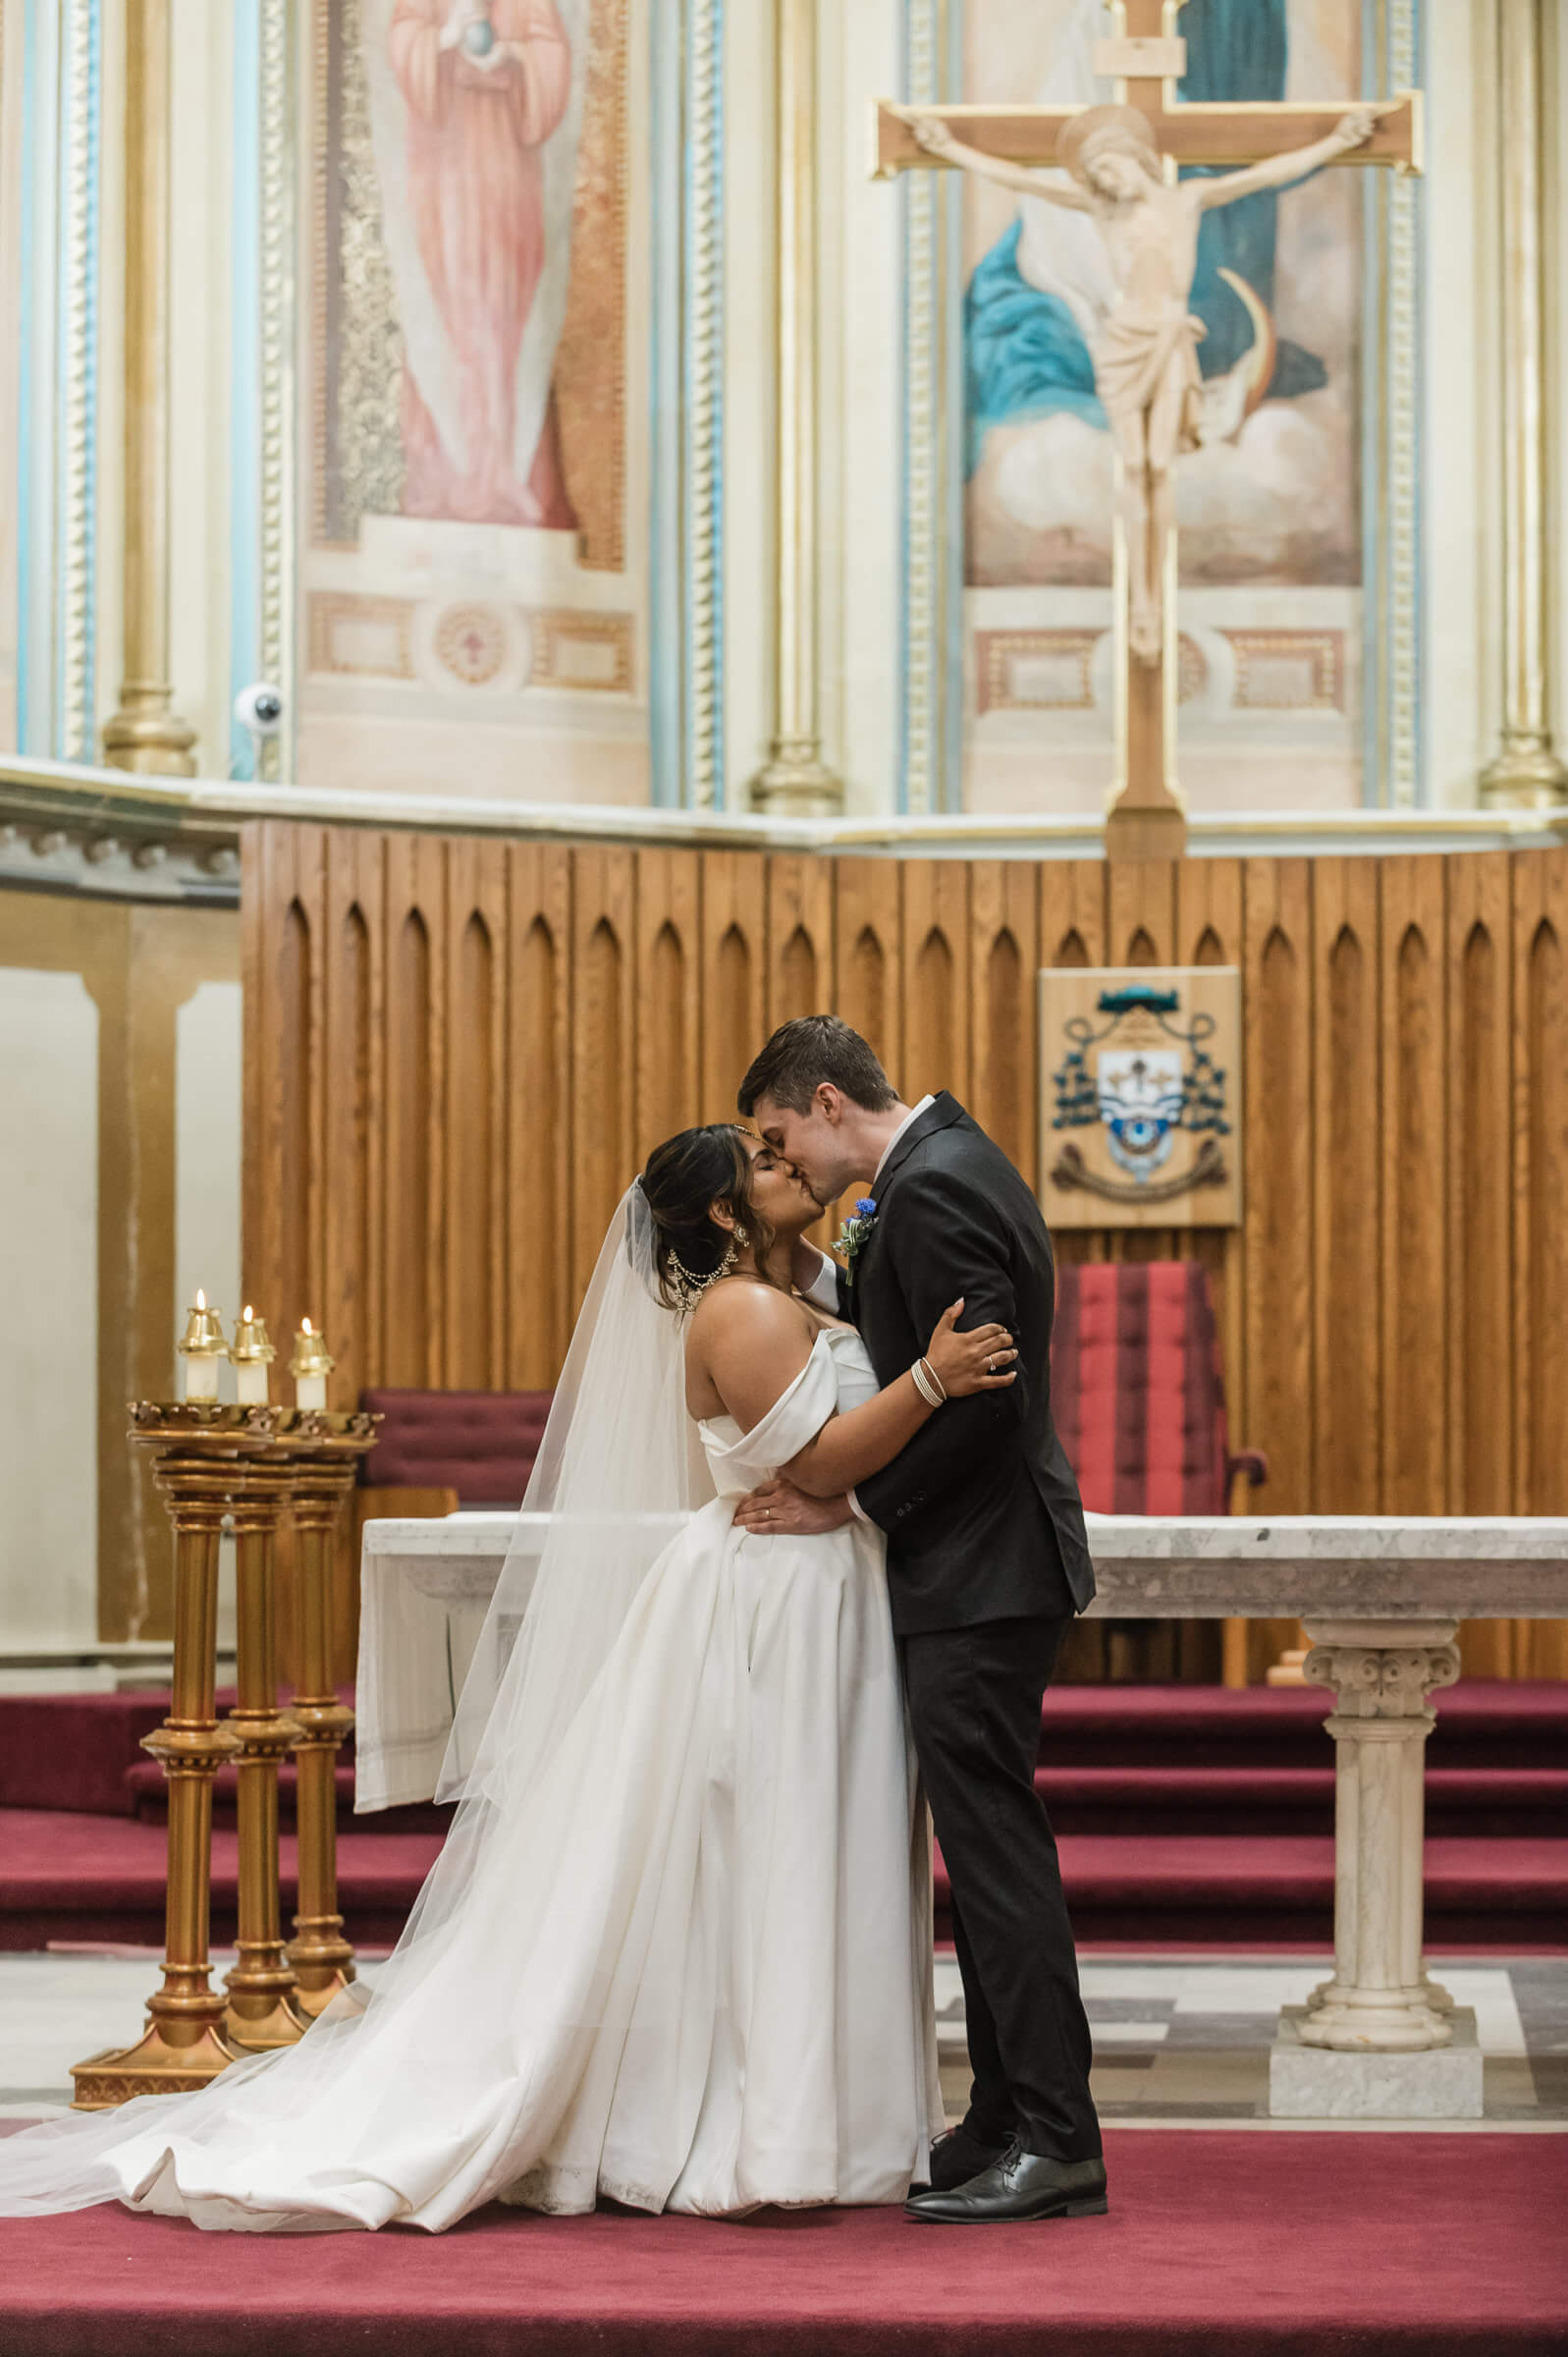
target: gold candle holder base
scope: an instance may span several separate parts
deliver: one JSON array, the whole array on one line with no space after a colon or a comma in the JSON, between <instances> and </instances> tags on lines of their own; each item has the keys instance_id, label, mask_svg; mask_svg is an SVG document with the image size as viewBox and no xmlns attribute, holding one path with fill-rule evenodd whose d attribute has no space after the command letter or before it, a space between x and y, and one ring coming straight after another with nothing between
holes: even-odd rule
<instances>
[{"instance_id":1,"label":"gold candle holder base","mask_svg":"<svg viewBox=\"0 0 1568 2357\"><path fill-rule=\"evenodd\" d=\"M161 2021L152 2020L139 2043L124 2050L109 2050L71 2068L75 2087L73 2109L83 2111L109 2110L140 2096L197 2093L239 2056L238 2052L213 2025L206 2026L193 2044L173 2045ZM149 2014L158 2001L149 2002Z\"/></svg>"},{"instance_id":2,"label":"gold candle holder base","mask_svg":"<svg viewBox=\"0 0 1568 2357\"><path fill-rule=\"evenodd\" d=\"M336 1913L334 1773L336 1751L353 1718L321 1683L326 1673L325 1535L351 1486L355 1456L374 1445L375 1418L252 1404L135 1402L132 1439L161 1450L153 1472L176 1530L174 1668L170 1715L142 1745L164 1765L170 1798L164 1982L149 2001L143 2035L131 2047L105 2050L73 2068L76 2109L107 2110L140 2095L194 2092L242 2055L294 2043L352 1971L352 1955ZM272 1551L277 1524L298 1490L302 1528L319 1533L305 1553L314 1576L307 1584L307 1633L320 1624L319 1669L299 1709L285 1714L276 1703ZM209 1937L212 1796L217 1769L230 1757L238 1760L240 1781L239 1959L220 1994L210 1987ZM306 1989L282 1943L279 1894L277 1771L283 1755L300 1751L300 1932L308 1970ZM226 1521L234 1528L239 1556L239 1701L227 1724L218 1723L215 1707L218 1541ZM321 1770L304 1770L307 1755L325 1761L324 1811Z\"/></svg>"}]
</instances>

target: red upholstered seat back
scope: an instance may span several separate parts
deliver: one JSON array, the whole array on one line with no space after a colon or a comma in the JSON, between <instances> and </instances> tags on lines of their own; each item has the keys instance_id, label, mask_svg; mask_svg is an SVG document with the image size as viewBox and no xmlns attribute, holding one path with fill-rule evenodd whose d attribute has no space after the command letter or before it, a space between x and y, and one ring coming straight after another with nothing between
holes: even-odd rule
<instances>
[{"instance_id":1,"label":"red upholstered seat back","mask_svg":"<svg viewBox=\"0 0 1568 2357\"><path fill-rule=\"evenodd\" d=\"M1215 1318L1206 1269L1198 1262L1059 1265L1052 1359L1053 1409L1056 1426L1090 1511L1142 1514L1214 1514L1228 1511L1226 1422Z\"/></svg>"},{"instance_id":2,"label":"red upholstered seat back","mask_svg":"<svg viewBox=\"0 0 1568 2357\"><path fill-rule=\"evenodd\" d=\"M361 1479L366 1485L455 1489L462 1506L519 1506L541 1442L554 1394L373 1389L361 1393L361 1406L384 1415L377 1445L362 1461Z\"/></svg>"}]
</instances>

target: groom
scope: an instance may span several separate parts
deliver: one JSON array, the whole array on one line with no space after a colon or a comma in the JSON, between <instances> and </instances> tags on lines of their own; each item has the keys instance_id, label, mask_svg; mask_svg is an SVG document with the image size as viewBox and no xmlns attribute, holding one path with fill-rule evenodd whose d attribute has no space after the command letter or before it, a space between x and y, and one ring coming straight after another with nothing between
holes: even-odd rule
<instances>
[{"instance_id":1,"label":"groom","mask_svg":"<svg viewBox=\"0 0 1568 2357\"><path fill-rule=\"evenodd\" d=\"M1043 1696L1065 1629L1095 1594L1078 1487L1052 1423L1049 1379L1054 1289L1051 1245L1036 1200L1011 1163L946 1092L903 1105L867 1042L836 1016L807 1016L782 1025L749 1068L738 1105L825 1203L868 1178L866 1210L847 1278L808 1242L797 1246L796 1285L823 1308L852 1317L885 1386L913 1364L955 1295L965 1300L963 1324L1000 1320L1020 1347L1015 1386L943 1404L895 1459L843 1502L804 1501L782 1480L745 1503L735 1518L757 1531L836 1527L857 1513L887 1533L889 1587L916 1751L947 1873L974 2078L967 2117L932 2146L930 2189L910 2194L910 2216L958 2223L1082 2215L1107 2209L1100 2132L1088 2083L1092 2052L1054 1836L1034 1784Z\"/></svg>"}]
</instances>

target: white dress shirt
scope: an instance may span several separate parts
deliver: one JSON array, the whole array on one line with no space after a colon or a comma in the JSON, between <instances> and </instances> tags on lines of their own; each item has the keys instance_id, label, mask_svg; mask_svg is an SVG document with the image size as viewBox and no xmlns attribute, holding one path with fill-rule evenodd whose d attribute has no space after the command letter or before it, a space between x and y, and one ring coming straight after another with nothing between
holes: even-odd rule
<instances>
[{"instance_id":1,"label":"white dress shirt","mask_svg":"<svg viewBox=\"0 0 1568 2357\"><path fill-rule=\"evenodd\" d=\"M830 1315L838 1314L838 1266L828 1253L821 1253L819 1270L808 1287L802 1288L804 1296ZM934 1093L928 1092L900 1123L885 1148L872 1181L874 1189L882 1171L905 1130L935 1102ZM855 1492L851 1489L846 1495L852 1511L861 1520L871 1524L872 1519L859 1505Z\"/></svg>"}]
</instances>

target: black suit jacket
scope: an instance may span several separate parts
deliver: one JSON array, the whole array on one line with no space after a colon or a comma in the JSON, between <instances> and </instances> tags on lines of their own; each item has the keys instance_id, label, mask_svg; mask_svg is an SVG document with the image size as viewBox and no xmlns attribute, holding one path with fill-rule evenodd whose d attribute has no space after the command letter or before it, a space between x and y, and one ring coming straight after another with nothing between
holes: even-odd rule
<instances>
[{"instance_id":1,"label":"black suit jacket","mask_svg":"<svg viewBox=\"0 0 1568 2357\"><path fill-rule=\"evenodd\" d=\"M1003 1391L948 1400L887 1467L856 1486L859 1504L886 1534L893 1625L899 1635L1085 1608L1096 1592L1078 1487L1053 1423L1050 1395L1050 1347L1054 1306L1054 1258L1039 1205L1015 1167L948 1093L944 1092L902 1132L874 1184L877 1217L839 1297L863 1336L879 1381L888 1385L924 1352L944 1309L962 1294L961 1330L995 1319L1009 1328L1019 1350L1017 1383Z\"/></svg>"}]
</instances>

